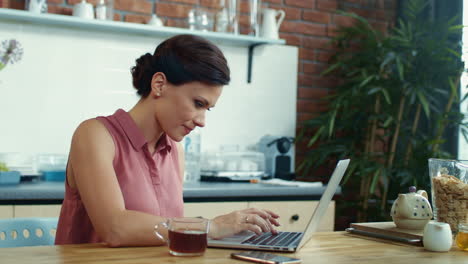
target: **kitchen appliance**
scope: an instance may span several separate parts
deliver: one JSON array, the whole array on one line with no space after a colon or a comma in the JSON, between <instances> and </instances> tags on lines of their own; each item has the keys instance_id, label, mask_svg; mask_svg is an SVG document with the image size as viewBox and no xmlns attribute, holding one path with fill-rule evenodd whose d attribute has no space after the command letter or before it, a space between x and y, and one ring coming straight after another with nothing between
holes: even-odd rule
<instances>
[{"instance_id":1,"label":"kitchen appliance","mask_svg":"<svg viewBox=\"0 0 468 264\"><path fill-rule=\"evenodd\" d=\"M265 158L263 153L251 151L233 151L227 152L211 152L203 153L201 160L201 181L241 181L248 182L254 180L259 180L265 176Z\"/></svg>"},{"instance_id":2,"label":"kitchen appliance","mask_svg":"<svg viewBox=\"0 0 468 264\"><path fill-rule=\"evenodd\" d=\"M266 173L272 177L278 178L286 180L291 180L295 178L294 167L294 146L293 144L294 138L290 137L275 137L270 135L266 135L261 138L258 144L258 148L260 152L264 153L265 157L266 169Z\"/></svg>"}]
</instances>

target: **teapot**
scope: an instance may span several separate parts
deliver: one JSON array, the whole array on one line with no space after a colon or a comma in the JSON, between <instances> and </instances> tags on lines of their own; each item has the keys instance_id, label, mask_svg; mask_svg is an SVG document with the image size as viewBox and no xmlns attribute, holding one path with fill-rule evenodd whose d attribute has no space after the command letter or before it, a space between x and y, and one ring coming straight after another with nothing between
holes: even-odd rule
<instances>
[{"instance_id":1,"label":"teapot","mask_svg":"<svg viewBox=\"0 0 468 264\"><path fill-rule=\"evenodd\" d=\"M390 213L394 222L398 228L418 230L422 230L429 221L433 216L431 206L428 200L428 196L426 191L422 190L416 191L416 187L412 186L409 189L409 193L405 194L399 194L397 199L394 202Z\"/></svg>"},{"instance_id":2,"label":"teapot","mask_svg":"<svg viewBox=\"0 0 468 264\"><path fill-rule=\"evenodd\" d=\"M262 25L261 29L260 36L265 38L278 39L279 37L279 33L278 35L279 28L285 16L285 12L282 10L278 10L266 8L265 7L262 11L263 15Z\"/></svg>"}]
</instances>

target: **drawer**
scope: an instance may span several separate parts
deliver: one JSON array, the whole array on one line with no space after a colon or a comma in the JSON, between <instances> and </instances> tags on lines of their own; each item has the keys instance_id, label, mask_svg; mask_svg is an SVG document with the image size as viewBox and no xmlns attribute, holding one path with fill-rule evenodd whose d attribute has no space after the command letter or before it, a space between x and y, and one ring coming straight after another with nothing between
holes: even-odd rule
<instances>
[{"instance_id":1,"label":"drawer","mask_svg":"<svg viewBox=\"0 0 468 264\"><path fill-rule=\"evenodd\" d=\"M59 217L61 208L61 205L15 205L14 208L14 216L15 218L26 217Z\"/></svg>"},{"instance_id":2,"label":"drawer","mask_svg":"<svg viewBox=\"0 0 468 264\"><path fill-rule=\"evenodd\" d=\"M11 218L13 218L14 214L13 213L13 206L11 205L1 205L0 208L0 219Z\"/></svg>"},{"instance_id":3,"label":"drawer","mask_svg":"<svg viewBox=\"0 0 468 264\"><path fill-rule=\"evenodd\" d=\"M277 230L292 231L303 231L308 223L319 201L279 201L277 202L250 202L248 207L253 207L261 209L268 209L280 215L279 221L281 225ZM333 200L329 206L324 217L318 227L318 231L333 231L334 229L335 202Z\"/></svg>"},{"instance_id":4,"label":"drawer","mask_svg":"<svg viewBox=\"0 0 468 264\"><path fill-rule=\"evenodd\" d=\"M248 208L248 202L203 202L199 203L184 203L184 216L189 217L196 217L201 216L205 218L209 218L210 219L220 215L226 214L236 210L242 210Z\"/></svg>"}]
</instances>

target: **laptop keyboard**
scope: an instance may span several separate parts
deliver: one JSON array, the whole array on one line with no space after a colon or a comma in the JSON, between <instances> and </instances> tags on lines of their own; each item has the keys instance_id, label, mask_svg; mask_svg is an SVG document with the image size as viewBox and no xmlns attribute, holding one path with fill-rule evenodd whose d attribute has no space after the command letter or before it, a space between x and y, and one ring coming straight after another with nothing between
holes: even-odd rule
<instances>
[{"instance_id":1,"label":"laptop keyboard","mask_svg":"<svg viewBox=\"0 0 468 264\"><path fill-rule=\"evenodd\" d=\"M302 232L280 232L277 234L272 234L271 232L267 232L260 235L257 235L253 236L242 242L242 244L269 246L288 246L291 242L295 241L298 237L302 235Z\"/></svg>"}]
</instances>

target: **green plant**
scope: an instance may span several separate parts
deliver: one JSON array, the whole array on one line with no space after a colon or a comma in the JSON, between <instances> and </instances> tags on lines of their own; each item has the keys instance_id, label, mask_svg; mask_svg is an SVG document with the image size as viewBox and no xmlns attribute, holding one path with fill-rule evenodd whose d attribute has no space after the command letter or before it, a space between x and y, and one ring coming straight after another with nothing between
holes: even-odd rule
<instances>
[{"instance_id":1,"label":"green plant","mask_svg":"<svg viewBox=\"0 0 468 264\"><path fill-rule=\"evenodd\" d=\"M1 162L0 163L0 172L2 172L9 171L9 170L5 163Z\"/></svg>"},{"instance_id":2,"label":"green plant","mask_svg":"<svg viewBox=\"0 0 468 264\"><path fill-rule=\"evenodd\" d=\"M464 117L457 108L461 100L458 92L459 80L464 68L461 57L457 40L461 35L461 25L455 25L456 18L449 21L432 21L424 15L430 7L427 0L408 0L404 12L405 20L400 19L395 27L386 34L374 30L367 20L355 14L343 13L354 18L356 23L352 26L339 28L338 35L332 40L337 50L329 67L323 74L332 74L342 81L333 90L333 94L325 98L329 108L319 116L304 123L299 138L307 137L309 149L304 160L297 169L305 174L310 170L325 164L330 160L348 157L351 162L344 179L343 191L355 195L348 203L352 206L358 206L358 221L368 221L370 216L375 220L385 220L389 218L388 201L412 185L430 191L430 184L427 168L427 159L431 157L448 158L453 156L442 149L446 139L444 135L448 130L460 128L466 139L468 125L462 121ZM359 189L359 194L352 193L355 189Z\"/></svg>"}]
</instances>

